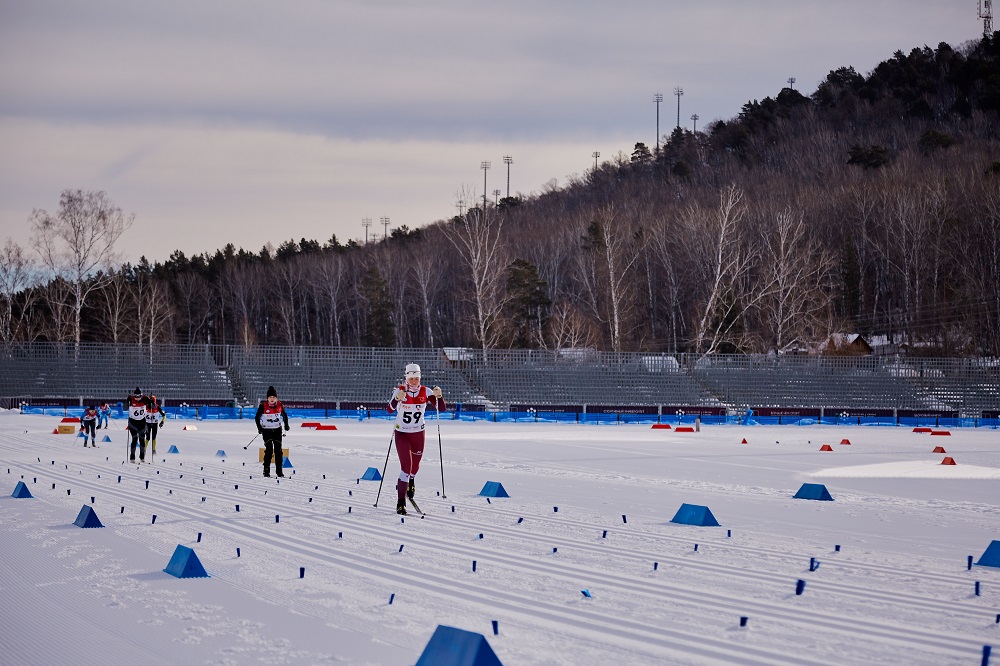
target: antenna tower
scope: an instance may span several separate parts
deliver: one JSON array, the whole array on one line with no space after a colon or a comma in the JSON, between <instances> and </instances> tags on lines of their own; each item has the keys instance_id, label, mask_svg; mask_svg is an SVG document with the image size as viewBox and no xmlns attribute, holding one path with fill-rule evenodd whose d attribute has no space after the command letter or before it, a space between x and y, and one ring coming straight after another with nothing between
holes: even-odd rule
<instances>
[{"instance_id":1,"label":"antenna tower","mask_svg":"<svg viewBox=\"0 0 1000 666\"><path fill-rule=\"evenodd\" d=\"M993 17L992 8L992 0L980 0L979 5L978 17L983 20L983 37L986 38L991 37L993 33L993 26L992 21Z\"/></svg>"}]
</instances>

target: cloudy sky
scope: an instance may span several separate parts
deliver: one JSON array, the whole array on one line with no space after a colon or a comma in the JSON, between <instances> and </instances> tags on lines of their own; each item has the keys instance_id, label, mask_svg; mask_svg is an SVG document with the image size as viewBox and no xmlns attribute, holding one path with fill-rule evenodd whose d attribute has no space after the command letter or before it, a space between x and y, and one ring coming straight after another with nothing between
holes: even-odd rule
<instances>
[{"instance_id":1,"label":"cloudy sky","mask_svg":"<svg viewBox=\"0 0 1000 666\"><path fill-rule=\"evenodd\" d=\"M681 122L691 128L691 114L699 114L698 126L736 115L744 102L775 94L794 76L796 88L808 95L831 69L850 64L863 74L897 50L947 42L956 47L982 34L974 0L718 0L714 2L558 0L359 2L335 0L173 0L153 3L127 0L0 0L0 237L28 244L27 219L34 207L55 212L62 189L104 190L137 221L120 243L130 259L164 260L175 248L191 254L214 250L228 242L252 250L287 239L364 238L361 218L373 218L371 233L381 233L380 217L411 228L453 215L461 188L483 194L482 160L490 160L486 192L507 188L503 155L511 155L510 192L532 193L593 167L593 150L604 160L640 141L656 144L656 92L665 94L660 110L661 135L677 124L675 87L682 87Z\"/></svg>"}]
</instances>

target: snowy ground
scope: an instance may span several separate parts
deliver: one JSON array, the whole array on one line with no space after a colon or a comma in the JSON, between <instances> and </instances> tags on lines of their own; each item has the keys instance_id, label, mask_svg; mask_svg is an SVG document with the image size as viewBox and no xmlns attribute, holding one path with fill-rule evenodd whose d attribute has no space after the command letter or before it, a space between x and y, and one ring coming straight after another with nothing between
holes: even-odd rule
<instances>
[{"instance_id":1,"label":"snowy ground","mask_svg":"<svg viewBox=\"0 0 1000 666\"><path fill-rule=\"evenodd\" d=\"M636 426L441 422L447 499L442 499L437 430L428 431L427 454L417 481L417 500L428 515L401 518L394 513L394 453L378 508L373 507L379 483L357 480L370 465L382 469L391 432L389 422L336 421L339 431L314 432L294 425L286 442L296 474L280 482L260 475L252 422L197 422L198 431L181 431L182 421L170 421L160 436L155 464L124 464L125 437L119 429L98 450L82 448L82 439L51 434L58 418L2 413L0 417L0 647L4 663L414 664L438 623L485 634L503 664L980 664L984 645L1000 646L1000 569L965 565L1000 536L1000 433L995 430L954 430L948 438L883 427L703 427L700 433L679 433ZM194 548L212 578L180 580L162 572L178 543ZM723 527L702 528L669 523L682 503L708 505ZM834 503L791 499L802 482L827 484ZM71 524L90 498L106 529L80 529ZM477 494L486 481L500 481L512 497L488 502ZM22 476L36 500L9 497ZM959 465L942 467L935 446L942 445ZM803 595L794 595L798 579L807 581Z\"/></svg>"}]
</instances>

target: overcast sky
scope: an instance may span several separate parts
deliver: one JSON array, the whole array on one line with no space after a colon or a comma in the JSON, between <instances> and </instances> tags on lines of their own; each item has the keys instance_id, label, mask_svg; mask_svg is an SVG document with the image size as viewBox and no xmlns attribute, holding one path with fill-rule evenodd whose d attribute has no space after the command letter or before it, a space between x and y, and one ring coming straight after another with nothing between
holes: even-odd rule
<instances>
[{"instance_id":1,"label":"overcast sky","mask_svg":"<svg viewBox=\"0 0 1000 666\"><path fill-rule=\"evenodd\" d=\"M229 242L253 251L286 239L363 239L362 217L374 218L371 233L381 233L380 217L412 228L453 215L461 187L483 194L482 160L491 161L486 191L507 190L504 155L511 155L510 192L530 194L593 167L592 151L607 159L637 142L656 143L656 93L661 91L660 130L667 134L678 120L674 87L682 87L681 121L686 127L735 116L746 101L776 95L792 76L797 89L809 95L831 69L851 65L864 74L897 50L947 42L956 47L982 34L974 0L777 0L696 2L559 0L356 2L333 0L172 0L154 3L131 0L0 0L0 235L28 244L27 220L34 207L55 212L62 189L103 190L137 220L120 244L129 259L163 260L176 248L189 255L217 249Z\"/></svg>"}]
</instances>

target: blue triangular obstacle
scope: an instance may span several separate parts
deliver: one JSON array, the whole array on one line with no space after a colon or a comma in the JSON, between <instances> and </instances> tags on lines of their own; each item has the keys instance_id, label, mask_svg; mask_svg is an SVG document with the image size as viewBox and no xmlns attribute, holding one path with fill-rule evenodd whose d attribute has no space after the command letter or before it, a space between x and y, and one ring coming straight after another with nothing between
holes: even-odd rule
<instances>
[{"instance_id":1,"label":"blue triangular obstacle","mask_svg":"<svg viewBox=\"0 0 1000 666\"><path fill-rule=\"evenodd\" d=\"M479 494L480 496L493 497L509 497L509 495L503 486L501 482L487 481Z\"/></svg>"},{"instance_id":2,"label":"blue triangular obstacle","mask_svg":"<svg viewBox=\"0 0 1000 666\"><path fill-rule=\"evenodd\" d=\"M110 437L111 436L105 435L102 440L102 442L106 443L110 443L112 441Z\"/></svg>"},{"instance_id":3,"label":"blue triangular obstacle","mask_svg":"<svg viewBox=\"0 0 1000 666\"><path fill-rule=\"evenodd\" d=\"M216 454L214 455L217 457L226 457L226 452L223 450L218 450Z\"/></svg>"},{"instance_id":4,"label":"blue triangular obstacle","mask_svg":"<svg viewBox=\"0 0 1000 666\"><path fill-rule=\"evenodd\" d=\"M670 522L682 524L701 526L721 526L707 506L695 505L683 503L673 518Z\"/></svg>"},{"instance_id":5,"label":"blue triangular obstacle","mask_svg":"<svg viewBox=\"0 0 1000 666\"><path fill-rule=\"evenodd\" d=\"M82 437L86 438L87 436L83 430L79 430L76 436L79 438Z\"/></svg>"},{"instance_id":6,"label":"blue triangular obstacle","mask_svg":"<svg viewBox=\"0 0 1000 666\"><path fill-rule=\"evenodd\" d=\"M369 466L361 478L363 480L378 481L382 480L382 476L377 468Z\"/></svg>"},{"instance_id":7,"label":"blue triangular obstacle","mask_svg":"<svg viewBox=\"0 0 1000 666\"><path fill-rule=\"evenodd\" d=\"M178 578L205 577L211 577L207 573L193 549L179 544L176 548L167 566L163 571Z\"/></svg>"},{"instance_id":8,"label":"blue triangular obstacle","mask_svg":"<svg viewBox=\"0 0 1000 666\"><path fill-rule=\"evenodd\" d=\"M175 454L179 453L179 451L176 446L177 445L171 445L167 452L168 453Z\"/></svg>"},{"instance_id":9,"label":"blue triangular obstacle","mask_svg":"<svg viewBox=\"0 0 1000 666\"><path fill-rule=\"evenodd\" d=\"M290 469L294 468L292 464L287 456L283 456L282 467L284 469Z\"/></svg>"},{"instance_id":10,"label":"blue triangular obstacle","mask_svg":"<svg viewBox=\"0 0 1000 666\"><path fill-rule=\"evenodd\" d=\"M976 563L976 565L983 566L1000 567L1000 540L993 540Z\"/></svg>"},{"instance_id":11,"label":"blue triangular obstacle","mask_svg":"<svg viewBox=\"0 0 1000 666\"><path fill-rule=\"evenodd\" d=\"M18 481L17 485L16 485L11 497L16 498L33 498L33 497L25 483L22 481Z\"/></svg>"},{"instance_id":12,"label":"blue triangular obstacle","mask_svg":"<svg viewBox=\"0 0 1000 666\"><path fill-rule=\"evenodd\" d=\"M825 485L819 484L804 483L793 497L799 499L830 501L834 499L828 491Z\"/></svg>"},{"instance_id":13,"label":"blue triangular obstacle","mask_svg":"<svg viewBox=\"0 0 1000 666\"><path fill-rule=\"evenodd\" d=\"M82 528L100 528L104 527L91 506L84 504L76 519L74 522L75 525Z\"/></svg>"},{"instance_id":14,"label":"blue triangular obstacle","mask_svg":"<svg viewBox=\"0 0 1000 666\"><path fill-rule=\"evenodd\" d=\"M434 633L417 661L415 666L503 666L483 635L439 624Z\"/></svg>"}]
</instances>

